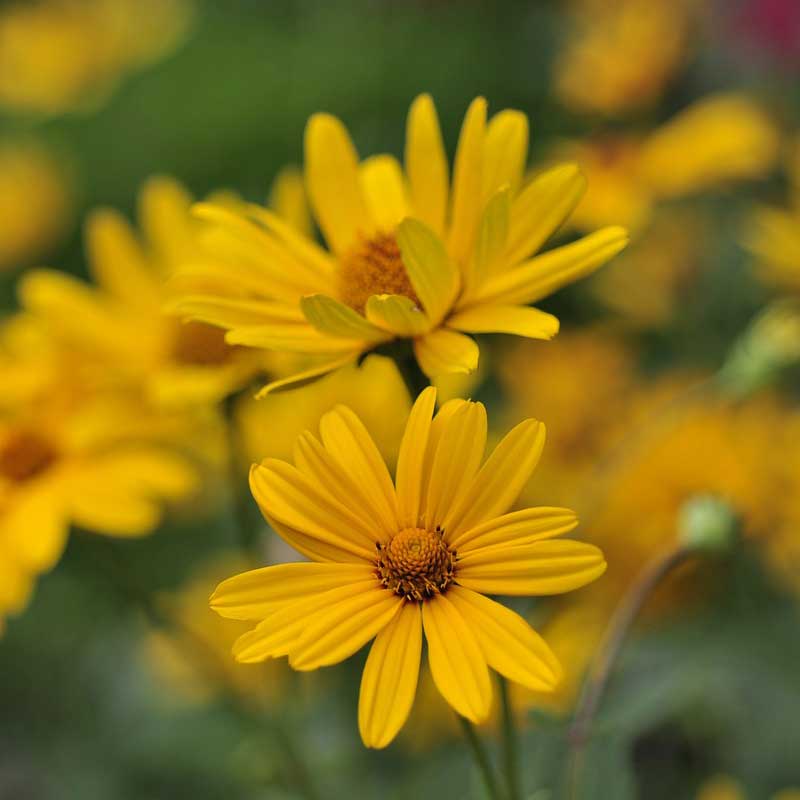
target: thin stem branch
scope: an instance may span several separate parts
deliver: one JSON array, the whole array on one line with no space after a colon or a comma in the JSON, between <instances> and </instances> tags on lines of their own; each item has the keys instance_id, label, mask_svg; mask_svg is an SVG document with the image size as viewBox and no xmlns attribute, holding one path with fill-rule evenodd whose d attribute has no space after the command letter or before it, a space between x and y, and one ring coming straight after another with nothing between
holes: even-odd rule
<instances>
[{"instance_id":1,"label":"thin stem branch","mask_svg":"<svg viewBox=\"0 0 800 800\"><path fill-rule=\"evenodd\" d=\"M504 748L504 757L508 796L509 800L522 800L523 796L519 766L518 743L514 715L510 700L508 682L505 677L499 675L499 683L502 708L502 717Z\"/></svg>"},{"instance_id":2,"label":"thin stem branch","mask_svg":"<svg viewBox=\"0 0 800 800\"><path fill-rule=\"evenodd\" d=\"M503 796L500 791L487 753L481 741L473 724L459 714L456 714L464 732L464 736L470 748L476 764L481 774L486 789L491 800L503 800Z\"/></svg>"},{"instance_id":3,"label":"thin stem branch","mask_svg":"<svg viewBox=\"0 0 800 800\"><path fill-rule=\"evenodd\" d=\"M570 754L568 758L570 797L576 800L586 747L591 735L592 725L627 635L633 623L653 591L670 572L692 555L692 551L683 547L678 547L651 563L642 573L615 610L595 659L589 670L568 735Z\"/></svg>"}]
</instances>

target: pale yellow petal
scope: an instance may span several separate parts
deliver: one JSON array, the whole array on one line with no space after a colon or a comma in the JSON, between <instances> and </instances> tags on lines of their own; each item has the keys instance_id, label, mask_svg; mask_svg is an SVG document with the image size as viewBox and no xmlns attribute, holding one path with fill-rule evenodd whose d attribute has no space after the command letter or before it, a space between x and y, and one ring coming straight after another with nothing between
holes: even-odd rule
<instances>
[{"instance_id":1,"label":"pale yellow petal","mask_svg":"<svg viewBox=\"0 0 800 800\"><path fill-rule=\"evenodd\" d=\"M287 223L296 231L304 236L309 238L313 236L313 227L302 173L296 166L287 166L280 170L272 184L269 197L269 204L274 213Z\"/></svg>"},{"instance_id":2,"label":"pale yellow petal","mask_svg":"<svg viewBox=\"0 0 800 800\"><path fill-rule=\"evenodd\" d=\"M628 244L629 238L626 230L616 225L598 231L567 245L562 246L536 257L509 271L488 280L476 294L477 302L499 304L523 305L535 302L555 292L563 286L576 281L592 273L618 253Z\"/></svg>"},{"instance_id":3,"label":"pale yellow petal","mask_svg":"<svg viewBox=\"0 0 800 800\"><path fill-rule=\"evenodd\" d=\"M390 534L397 531L397 511L394 485L383 458L366 428L356 414L346 406L338 406L333 410L327 413L320 419L320 432L324 446L345 473L361 488L368 499L370 509L375 513L375 524Z\"/></svg>"},{"instance_id":4,"label":"pale yellow petal","mask_svg":"<svg viewBox=\"0 0 800 800\"><path fill-rule=\"evenodd\" d=\"M586 543L569 540L545 540L526 545L512 547L502 546L484 548L459 556L457 579L460 585L485 594L510 595L546 595L559 594L579 588L593 581L605 572L606 564L603 554L597 547Z\"/></svg>"},{"instance_id":5,"label":"pale yellow petal","mask_svg":"<svg viewBox=\"0 0 800 800\"><path fill-rule=\"evenodd\" d=\"M534 691L552 691L562 678L562 671L557 659L541 636L519 615L502 605L480 594L460 586L454 586L447 594L448 598L466 621L477 640L489 666L507 678Z\"/></svg>"},{"instance_id":6,"label":"pale yellow petal","mask_svg":"<svg viewBox=\"0 0 800 800\"><path fill-rule=\"evenodd\" d=\"M483 208L483 175L487 104L485 98L479 97L472 102L466 114L460 135L454 163L453 182L450 223L448 241L448 251L457 264L462 265L467 264L474 241L480 214Z\"/></svg>"},{"instance_id":7,"label":"pale yellow petal","mask_svg":"<svg viewBox=\"0 0 800 800\"><path fill-rule=\"evenodd\" d=\"M438 119L432 98L427 94L422 94L415 99L410 108L407 123L405 157L405 167L410 186L411 201L415 216L421 220L439 235L443 235L449 194L449 170Z\"/></svg>"},{"instance_id":8,"label":"pale yellow petal","mask_svg":"<svg viewBox=\"0 0 800 800\"><path fill-rule=\"evenodd\" d=\"M509 190L507 186L497 191L490 199L481 217L475 249L464 273L464 289L459 302L464 303L498 266L499 260L505 249L508 233L511 203Z\"/></svg>"},{"instance_id":9,"label":"pale yellow petal","mask_svg":"<svg viewBox=\"0 0 800 800\"><path fill-rule=\"evenodd\" d=\"M576 164L566 164L555 167L536 177L522 190L513 202L505 261L509 265L515 264L536 252L561 225L573 211L586 189L586 179Z\"/></svg>"},{"instance_id":10,"label":"pale yellow petal","mask_svg":"<svg viewBox=\"0 0 800 800\"><path fill-rule=\"evenodd\" d=\"M535 507L515 511L483 522L449 539L450 546L462 554L485 547L498 545L511 546L530 544L536 541L560 536L574 529L578 523L577 517L571 509L548 507Z\"/></svg>"},{"instance_id":11,"label":"pale yellow petal","mask_svg":"<svg viewBox=\"0 0 800 800\"><path fill-rule=\"evenodd\" d=\"M387 339L386 332L378 328L351 308L328 296L320 294L303 297L300 304L305 316L312 325L323 334L346 339L362 339L369 342L375 342Z\"/></svg>"},{"instance_id":12,"label":"pale yellow petal","mask_svg":"<svg viewBox=\"0 0 800 800\"><path fill-rule=\"evenodd\" d=\"M428 386L417 398L411 410L400 447L396 473L396 480L399 524L401 528L416 527L420 521L421 504L423 495L422 476L429 433L436 400L436 389Z\"/></svg>"},{"instance_id":13,"label":"pale yellow petal","mask_svg":"<svg viewBox=\"0 0 800 800\"><path fill-rule=\"evenodd\" d=\"M381 588L376 579L372 587L339 602L318 610L292 646L289 655L289 663L296 670L307 671L338 663L356 652L391 622L406 601L387 589Z\"/></svg>"},{"instance_id":14,"label":"pale yellow petal","mask_svg":"<svg viewBox=\"0 0 800 800\"><path fill-rule=\"evenodd\" d=\"M366 318L376 326L397 336L411 338L422 334L431 328L431 323L426 313L407 297L400 295L384 295L372 295L366 303L365 312Z\"/></svg>"},{"instance_id":15,"label":"pale yellow petal","mask_svg":"<svg viewBox=\"0 0 800 800\"><path fill-rule=\"evenodd\" d=\"M483 199L487 199L495 193L500 186L508 185L515 194L521 181L527 160L529 127L527 116L519 111L507 109L500 112L491 118L487 126L486 132L483 183Z\"/></svg>"},{"instance_id":16,"label":"pale yellow petal","mask_svg":"<svg viewBox=\"0 0 800 800\"><path fill-rule=\"evenodd\" d=\"M456 331L440 328L414 340L414 349L417 360L421 369L430 379L443 374L456 373L468 374L477 369L480 352L478 346L474 340Z\"/></svg>"},{"instance_id":17,"label":"pale yellow petal","mask_svg":"<svg viewBox=\"0 0 800 800\"><path fill-rule=\"evenodd\" d=\"M252 300L230 298L214 295L186 295L167 306L166 310L179 316L185 320L201 321L219 327L227 329L263 325L272 323L281 324L289 322L304 323L305 319L300 308L296 305L278 301Z\"/></svg>"},{"instance_id":18,"label":"pale yellow petal","mask_svg":"<svg viewBox=\"0 0 800 800\"><path fill-rule=\"evenodd\" d=\"M535 308L512 305L481 305L453 314L448 320L448 326L461 331L472 333L505 333L537 339L549 340L557 334L559 329L559 320L552 315Z\"/></svg>"},{"instance_id":19,"label":"pale yellow petal","mask_svg":"<svg viewBox=\"0 0 800 800\"><path fill-rule=\"evenodd\" d=\"M490 678L486 660L469 624L445 595L436 595L423 604L423 624L428 647L428 655L432 676L439 691L445 699L459 714L477 724L484 722L489 716L492 698Z\"/></svg>"},{"instance_id":20,"label":"pale yellow petal","mask_svg":"<svg viewBox=\"0 0 800 800\"><path fill-rule=\"evenodd\" d=\"M459 504L453 507L445 519L444 526L448 540L455 539L460 532L505 513L517 498L538 463L545 442L545 429L543 424L533 419L524 421L511 430L495 448L480 470Z\"/></svg>"},{"instance_id":21,"label":"pale yellow petal","mask_svg":"<svg viewBox=\"0 0 800 800\"><path fill-rule=\"evenodd\" d=\"M385 748L395 737L404 724L412 707L416 690L420 665L422 640L422 623L420 606L415 603L405 603L395 617L377 636L372 646L363 671L360 689L358 710L359 728L364 745L373 748Z\"/></svg>"},{"instance_id":22,"label":"pale yellow petal","mask_svg":"<svg viewBox=\"0 0 800 800\"><path fill-rule=\"evenodd\" d=\"M328 114L318 113L310 117L305 134L305 164L307 189L316 218L330 248L338 253L354 245L359 234L368 234L371 228L358 176L358 156L346 129L338 119Z\"/></svg>"},{"instance_id":23,"label":"pale yellow petal","mask_svg":"<svg viewBox=\"0 0 800 800\"><path fill-rule=\"evenodd\" d=\"M262 620L285 604L303 600L319 593L351 584L367 582L374 574L374 567L364 564L299 562L274 565L248 571L222 581L215 590L210 599L210 607L223 617L241 620Z\"/></svg>"},{"instance_id":24,"label":"pale yellow petal","mask_svg":"<svg viewBox=\"0 0 800 800\"><path fill-rule=\"evenodd\" d=\"M262 398L268 394L292 387L297 387L329 373L356 360L362 350L358 349L348 352L302 371L289 376L272 381L258 391L256 398Z\"/></svg>"},{"instance_id":25,"label":"pale yellow petal","mask_svg":"<svg viewBox=\"0 0 800 800\"><path fill-rule=\"evenodd\" d=\"M394 157L387 155L378 155L365 160L361 165L359 174L367 209L375 226L383 231L393 231L400 221L409 215L409 204L405 180L399 163Z\"/></svg>"},{"instance_id":26,"label":"pale yellow petal","mask_svg":"<svg viewBox=\"0 0 800 800\"><path fill-rule=\"evenodd\" d=\"M398 227L397 238L406 270L415 292L426 311L432 325L438 325L452 306L458 291L460 278L457 268L448 255L442 242L436 234L421 221L408 217Z\"/></svg>"}]
</instances>

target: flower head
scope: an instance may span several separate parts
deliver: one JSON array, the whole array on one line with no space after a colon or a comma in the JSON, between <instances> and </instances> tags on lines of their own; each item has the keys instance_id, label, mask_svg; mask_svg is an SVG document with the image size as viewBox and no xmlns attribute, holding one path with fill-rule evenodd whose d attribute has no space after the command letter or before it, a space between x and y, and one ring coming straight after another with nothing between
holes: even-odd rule
<instances>
[{"instance_id":1,"label":"flower head","mask_svg":"<svg viewBox=\"0 0 800 800\"><path fill-rule=\"evenodd\" d=\"M424 630L432 676L441 694L458 713L478 723L488 717L491 701L489 666L514 681L538 690L550 690L559 682L560 666L545 643L521 617L484 594L547 595L571 591L597 578L606 569L602 553L590 544L552 539L573 529L578 522L570 510L545 507L508 512L540 457L545 430L537 420L526 420L505 436L482 466L488 420L483 405L456 399L446 403L432 420L436 390L428 387L414 403L403 437L394 482L369 434L355 414L341 406L322 416L319 439L308 431L297 440L293 465L270 458L251 469L251 489L266 518L283 538L312 562L274 565L223 581L211 599L212 607L222 615L258 624L234 644L234 655L245 663L288 655L291 667L305 671L340 662L374 639L363 675L359 703L359 727L366 746L385 747L403 726L415 697Z\"/></svg>"},{"instance_id":2,"label":"flower head","mask_svg":"<svg viewBox=\"0 0 800 800\"><path fill-rule=\"evenodd\" d=\"M413 102L408 117L404 168L391 156L381 154L361 162L341 121L328 114L313 115L305 134L305 177L313 211L328 247L324 249L259 205L233 210L206 203L196 209L211 225L208 235L216 247L218 284L215 292L190 292L177 307L185 316L225 328L230 343L316 355L322 362L294 378L300 380L327 372L392 339L411 338L419 365L429 377L475 370L479 355L477 344L464 333L502 332L549 340L558 331L558 319L527 305L594 270L626 246L626 231L612 226L539 256L534 255L569 215L584 191L584 178L573 164L559 166L524 181L528 139L528 119L519 111L503 110L488 121L485 99L474 99L464 119L451 178L433 101L424 94ZM208 281L208 271L197 274L200 281Z\"/></svg>"}]
</instances>

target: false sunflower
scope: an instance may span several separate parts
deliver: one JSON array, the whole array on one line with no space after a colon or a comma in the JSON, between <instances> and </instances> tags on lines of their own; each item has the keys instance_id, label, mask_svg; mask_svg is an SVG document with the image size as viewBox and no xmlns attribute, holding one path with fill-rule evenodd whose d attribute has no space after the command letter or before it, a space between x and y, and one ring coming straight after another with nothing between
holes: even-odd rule
<instances>
[{"instance_id":1,"label":"false sunflower","mask_svg":"<svg viewBox=\"0 0 800 800\"><path fill-rule=\"evenodd\" d=\"M554 538L576 527L576 517L569 509L542 507L508 512L538 461L544 442L544 426L536 420L525 420L506 435L482 465L488 424L483 404L451 399L433 416L437 389L429 386L414 403L401 443L394 482L367 430L353 412L341 405L321 418L319 439L308 431L297 440L293 464L270 458L251 468L251 489L267 520L284 539L312 562L279 564L247 572L222 582L210 602L220 615L258 624L236 641L233 650L238 661L249 663L287 655L292 668L305 671L341 662L374 638L362 677L359 704L359 729L367 747L388 746L405 722L415 697L424 631L432 676L440 693L459 714L477 723L488 719L492 696L489 668L533 690L552 690L560 680L561 668L545 642L520 616L485 595L549 595L571 591L595 579L606 569L603 555L594 545Z\"/></svg>"},{"instance_id":2,"label":"false sunflower","mask_svg":"<svg viewBox=\"0 0 800 800\"><path fill-rule=\"evenodd\" d=\"M234 209L207 202L196 206L197 214L211 224L208 235L216 247L217 263L184 273L198 280L198 289L187 288L175 307L179 314L225 328L228 343L315 355L320 361L299 374L270 384L271 388L326 373L393 339L411 339L419 367L431 378L447 373L470 373L478 367L479 349L469 333L500 332L547 340L558 331L558 319L528 305L594 270L626 246L626 231L612 226L540 255L534 255L570 214L584 191L585 181L575 164L560 165L525 181L529 123L522 112L505 109L487 121L486 100L474 99L463 122L451 179L434 104L427 94L414 100L408 116L404 167L390 155L378 155L361 162L343 124L329 113L312 115L305 132L305 178L312 209L328 248L323 248L264 208L253 204ZM202 291L211 279L217 283L215 292Z\"/></svg>"}]
</instances>

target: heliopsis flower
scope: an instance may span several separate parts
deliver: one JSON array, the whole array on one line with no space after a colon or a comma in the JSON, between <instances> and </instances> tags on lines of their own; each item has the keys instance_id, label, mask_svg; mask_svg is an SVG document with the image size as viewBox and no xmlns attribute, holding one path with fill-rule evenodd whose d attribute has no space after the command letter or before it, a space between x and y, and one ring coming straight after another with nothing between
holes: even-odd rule
<instances>
[{"instance_id":1,"label":"heliopsis flower","mask_svg":"<svg viewBox=\"0 0 800 800\"><path fill-rule=\"evenodd\" d=\"M732 92L712 94L696 101L649 133L600 135L593 139L563 143L557 148L556 157L573 159L587 175L588 189L569 222L580 230L588 230L612 220L625 225L637 232L645 228L659 202L709 191L734 181L762 177L772 168L778 156L780 141L776 126L760 106L746 95Z\"/></svg>"},{"instance_id":2,"label":"heliopsis flower","mask_svg":"<svg viewBox=\"0 0 800 800\"><path fill-rule=\"evenodd\" d=\"M217 255L216 266L194 271L200 284L216 277L216 292L189 291L175 307L186 316L226 328L228 343L315 355L322 362L291 380L314 377L356 359L361 353L394 339L411 339L417 361L427 376L474 371L480 351L469 333L501 332L549 340L558 330L558 319L528 305L598 268L625 246L625 230L613 226L540 255L534 255L568 217L584 190L584 178L573 164L555 167L525 182L528 136L528 120L520 111L504 110L487 121L486 101L479 97L470 106L461 131L451 181L438 121L431 97L423 95L414 100L408 117L404 168L391 156L381 154L361 162L343 124L330 114L315 114L308 123L305 138L305 176L312 208L328 247L324 249L260 206L232 209L205 202L196 212L210 223Z\"/></svg>"},{"instance_id":3,"label":"heliopsis flower","mask_svg":"<svg viewBox=\"0 0 800 800\"><path fill-rule=\"evenodd\" d=\"M66 231L72 216L72 194L68 172L54 154L33 143L6 141L0 143L0 272L21 267L42 256L57 243Z\"/></svg>"},{"instance_id":4,"label":"heliopsis flower","mask_svg":"<svg viewBox=\"0 0 800 800\"><path fill-rule=\"evenodd\" d=\"M0 576L0 619L23 608L36 576L52 568L62 553L71 524L113 537L139 537L152 532L161 520L163 502L187 498L196 489L196 472L184 458L141 437L144 424L142 409L132 408L128 397L93 392L86 381L80 363L66 358L57 369L46 351L46 334L31 328L30 321L15 318L3 325L0 343L0 383L9 390L0 401Z\"/></svg>"},{"instance_id":5,"label":"heliopsis flower","mask_svg":"<svg viewBox=\"0 0 800 800\"><path fill-rule=\"evenodd\" d=\"M677 70L686 51L692 20L689 3L682 0L621 0L610 4L602 0L573 0L571 12L567 17L570 27L565 44L555 65L555 92L563 104L576 111L612 114L646 106L657 99Z\"/></svg>"},{"instance_id":6,"label":"heliopsis flower","mask_svg":"<svg viewBox=\"0 0 800 800\"><path fill-rule=\"evenodd\" d=\"M248 572L223 582L212 597L211 606L223 616L259 623L234 644L236 659L248 663L287 655L291 667L304 671L338 663L374 639L362 677L359 705L359 727L366 746L386 747L403 725L414 701L424 632L431 672L439 692L458 713L475 723L488 719L492 696L489 668L531 688L547 690L558 684L561 668L544 641L519 615L484 595L549 595L571 591L595 579L606 569L599 549L577 541L553 539L577 525L572 511L547 507L508 512L537 462L544 443L544 426L528 419L506 435L482 465L488 419L483 405L461 400L448 401L432 419L437 390L429 386L414 403L402 440L394 482L367 430L354 413L342 405L321 418L319 439L308 431L296 441L294 465L269 458L251 469L251 489L265 517L284 539L312 562L280 564Z\"/></svg>"},{"instance_id":7,"label":"heliopsis flower","mask_svg":"<svg viewBox=\"0 0 800 800\"><path fill-rule=\"evenodd\" d=\"M190 214L191 196L176 182L167 178L153 178L145 184L140 196L139 220L142 233L141 237L120 213L110 209L96 210L86 224L86 247L90 271L97 284L95 288L59 271L39 269L27 272L19 282L20 303L67 345L106 365L109 377L143 394L147 402L168 406L216 402L246 384L263 365L264 359L250 351L227 345L219 329L199 322L184 323L163 313L169 298L167 283L177 263L205 261L209 257L198 244L192 228L197 224Z\"/></svg>"}]
</instances>

